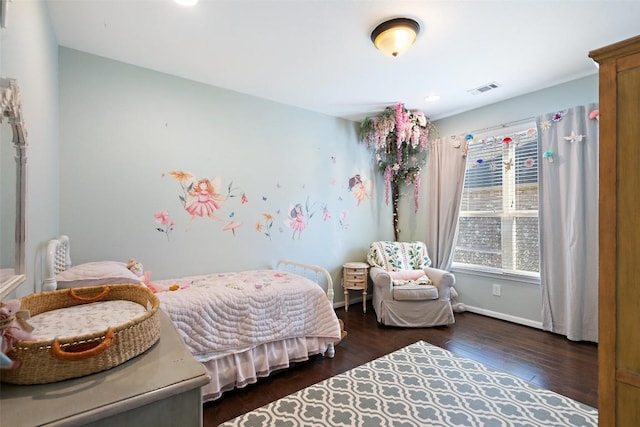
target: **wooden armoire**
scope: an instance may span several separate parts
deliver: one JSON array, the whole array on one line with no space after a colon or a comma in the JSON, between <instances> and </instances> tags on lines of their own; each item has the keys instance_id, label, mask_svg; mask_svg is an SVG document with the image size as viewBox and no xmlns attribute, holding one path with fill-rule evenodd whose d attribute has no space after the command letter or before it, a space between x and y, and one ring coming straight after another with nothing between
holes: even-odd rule
<instances>
[{"instance_id":1,"label":"wooden armoire","mask_svg":"<svg viewBox=\"0 0 640 427\"><path fill-rule=\"evenodd\" d=\"M599 97L600 119L599 174L599 335L598 358L599 368L598 405L600 426L640 426L640 35L590 52L589 56L599 63Z\"/></svg>"}]
</instances>

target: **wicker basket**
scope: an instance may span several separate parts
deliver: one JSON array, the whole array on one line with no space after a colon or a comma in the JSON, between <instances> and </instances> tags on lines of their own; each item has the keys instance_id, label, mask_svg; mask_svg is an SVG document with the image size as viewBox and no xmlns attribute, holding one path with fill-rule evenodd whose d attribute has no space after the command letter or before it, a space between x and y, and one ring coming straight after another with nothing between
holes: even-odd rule
<instances>
[{"instance_id":1,"label":"wicker basket","mask_svg":"<svg viewBox=\"0 0 640 427\"><path fill-rule=\"evenodd\" d=\"M109 369L123 363L147 350L160 338L159 299L144 286L133 284L115 284L102 287L90 287L59 290L32 294L21 299L21 309L29 310L31 316L57 309L98 301L126 300L135 302L148 309L145 313L126 323L112 327L107 330L64 339L32 342L17 342L14 349L8 352L7 356L13 360L22 362L16 370L0 370L0 381L13 384L42 384L80 377Z\"/></svg>"}]
</instances>

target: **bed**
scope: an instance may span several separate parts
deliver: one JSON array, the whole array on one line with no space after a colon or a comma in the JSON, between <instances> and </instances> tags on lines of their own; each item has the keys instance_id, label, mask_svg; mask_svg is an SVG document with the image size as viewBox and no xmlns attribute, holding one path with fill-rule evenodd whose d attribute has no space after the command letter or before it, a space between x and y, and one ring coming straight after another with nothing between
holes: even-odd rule
<instances>
[{"instance_id":1,"label":"bed","mask_svg":"<svg viewBox=\"0 0 640 427\"><path fill-rule=\"evenodd\" d=\"M311 355L322 354L331 358L335 355L334 344L341 339L341 328L333 307L333 283L330 274L321 267L281 259L273 269L208 274L155 281L148 284L157 291L161 309L169 316L190 353L204 365L211 378L210 383L202 388L204 402L219 398L225 391L246 386L275 371L287 368L293 363L308 360ZM42 291L73 287L96 286L111 283L138 283L145 287L145 281L127 268L126 263L110 261L87 263L71 267L69 239L66 235L48 242L45 258L45 274Z\"/></svg>"}]
</instances>

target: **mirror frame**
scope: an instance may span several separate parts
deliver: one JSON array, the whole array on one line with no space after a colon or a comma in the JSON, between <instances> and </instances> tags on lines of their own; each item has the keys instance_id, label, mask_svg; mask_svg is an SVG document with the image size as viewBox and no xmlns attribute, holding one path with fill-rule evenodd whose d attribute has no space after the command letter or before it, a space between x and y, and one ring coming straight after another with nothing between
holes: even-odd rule
<instances>
[{"instance_id":1,"label":"mirror frame","mask_svg":"<svg viewBox=\"0 0 640 427\"><path fill-rule=\"evenodd\" d=\"M0 78L0 124L6 119L12 130L12 141L15 149L16 173L16 206L15 229L15 251L14 274L0 283L0 300L14 290L26 280L26 194L27 158L26 153L27 143L26 139L27 133L23 118L20 92L15 79Z\"/></svg>"}]
</instances>

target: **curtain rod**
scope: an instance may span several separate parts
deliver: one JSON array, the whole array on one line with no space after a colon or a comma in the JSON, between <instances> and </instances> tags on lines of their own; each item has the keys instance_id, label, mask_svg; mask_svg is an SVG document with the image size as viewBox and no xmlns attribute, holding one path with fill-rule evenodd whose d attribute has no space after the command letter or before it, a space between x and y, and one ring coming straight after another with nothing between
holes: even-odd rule
<instances>
[{"instance_id":1,"label":"curtain rod","mask_svg":"<svg viewBox=\"0 0 640 427\"><path fill-rule=\"evenodd\" d=\"M490 132L491 131L509 127L529 122L535 122L535 117L529 117L531 118L527 118L519 120L501 124L489 127L478 129L471 132L470 131L471 134L482 133Z\"/></svg>"}]
</instances>

